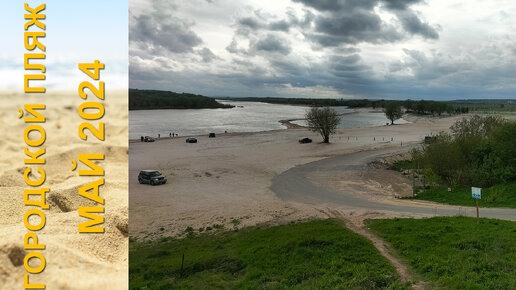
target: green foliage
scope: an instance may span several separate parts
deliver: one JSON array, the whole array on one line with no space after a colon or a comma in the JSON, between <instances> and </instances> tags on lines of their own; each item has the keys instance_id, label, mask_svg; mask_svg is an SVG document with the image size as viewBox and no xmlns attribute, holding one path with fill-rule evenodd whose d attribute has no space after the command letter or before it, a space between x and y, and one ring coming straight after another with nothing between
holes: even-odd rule
<instances>
[{"instance_id":1,"label":"green foliage","mask_svg":"<svg viewBox=\"0 0 516 290\"><path fill-rule=\"evenodd\" d=\"M486 187L501 183L516 181L516 146L514 142L516 138L516 122L510 122L498 116L480 116L476 115L470 118L457 121L451 128L453 134L441 133L436 136L432 142L419 151L413 151L412 160L421 168L429 168L446 183L456 185Z\"/></svg>"},{"instance_id":2,"label":"green foliage","mask_svg":"<svg viewBox=\"0 0 516 290\"><path fill-rule=\"evenodd\" d=\"M429 283L431 288L456 289L516 289L516 222L487 219L480 219L480 225L476 225L476 219L464 217L437 217L428 219L394 219L366 220L365 222L368 227L388 241L403 259L407 260L411 267Z\"/></svg>"},{"instance_id":3,"label":"green foliage","mask_svg":"<svg viewBox=\"0 0 516 290\"><path fill-rule=\"evenodd\" d=\"M415 167L415 163L411 160L398 160L400 161L396 161L392 164L391 169L398 171L402 171L406 169L414 169Z\"/></svg>"},{"instance_id":4,"label":"green foliage","mask_svg":"<svg viewBox=\"0 0 516 290\"><path fill-rule=\"evenodd\" d=\"M421 172L425 178L425 182L427 187L431 187L439 185L441 181L441 178L431 169L433 168L425 168L421 170Z\"/></svg>"},{"instance_id":5,"label":"green foliage","mask_svg":"<svg viewBox=\"0 0 516 290\"><path fill-rule=\"evenodd\" d=\"M400 104L399 104L396 102L388 102L384 109L384 112L386 116L391 122L391 124L394 124L394 121L401 118L403 114L401 108Z\"/></svg>"},{"instance_id":6,"label":"green foliage","mask_svg":"<svg viewBox=\"0 0 516 290\"><path fill-rule=\"evenodd\" d=\"M489 137L495 129L506 123L505 119L498 115L493 115L485 116L475 115L469 118L463 118L455 122L450 128L453 134L457 138L467 138L476 137L476 141L480 141Z\"/></svg>"},{"instance_id":7,"label":"green foliage","mask_svg":"<svg viewBox=\"0 0 516 290\"><path fill-rule=\"evenodd\" d=\"M451 187L452 191L448 193L448 187L444 186L438 186L421 191L423 192L418 193L416 197L409 197L405 199L417 199L449 204L453 205L470 206L475 206L475 201L471 195L471 187ZM496 185L491 187L482 189L482 198L479 202L479 207L501 207L516 208L516 182L510 182Z\"/></svg>"},{"instance_id":8,"label":"green foliage","mask_svg":"<svg viewBox=\"0 0 516 290\"><path fill-rule=\"evenodd\" d=\"M147 90L129 89L129 110L158 109L189 109L212 108L231 108L234 106L219 103L214 99L209 97L198 95L183 93L181 94L168 91Z\"/></svg>"},{"instance_id":9,"label":"green foliage","mask_svg":"<svg viewBox=\"0 0 516 290\"><path fill-rule=\"evenodd\" d=\"M238 219L232 219L231 222L235 228L238 227L241 223L242 222Z\"/></svg>"},{"instance_id":10,"label":"green foliage","mask_svg":"<svg viewBox=\"0 0 516 290\"><path fill-rule=\"evenodd\" d=\"M396 270L374 247L370 241L350 231L339 221L331 219L290 224L268 228L246 228L237 232L223 232L216 234L205 234L184 239L169 239L162 242L130 243L129 275L130 289L169 289L173 288L192 289L213 289L217 288L244 289L368 289L408 289L408 284L400 284ZM181 272L181 258L184 253L184 270Z\"/></svg>"},{"instance_id":11,"label":"green foliage","mask_svg":"<svg viewBox=\"0 0 516 290\"><path fill-rule=\"evenodd\" d=\"M322 107L324 108L316 107L312 107L306 114L305 118L306 118L309 127L312 131L317 132L323 137L323 143L329 143L329 138L331 134L334 134L337 127L340 121L340 117L338 115L336 111L328 107Z\"/></svg>"}]
</instances>

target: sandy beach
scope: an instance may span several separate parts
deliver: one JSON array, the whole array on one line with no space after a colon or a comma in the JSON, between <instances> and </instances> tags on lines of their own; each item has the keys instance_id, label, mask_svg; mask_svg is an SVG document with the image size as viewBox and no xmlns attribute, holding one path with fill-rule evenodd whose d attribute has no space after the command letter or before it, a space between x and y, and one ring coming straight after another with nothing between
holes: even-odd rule
<instances>
[{"instance_id":1,"label":"sandy beach","mask_svg":"<svg viewBox=\"0 0 516 290\"><path fill-rule=\"evenodd\" d=\"M2 101L0 107L0 126L2 134L0 141L0 189L0 285L0 289L18 289L23 287L23 275L28 272L23 267L24 250L23 238L27 230L23 223L24 214L30 207L23 204L23 190L27 187L23 178L25 156L23 134L26 124L18 116L17 108L23 108L23 104L38 103L46 104L46 122L43 126L46 132L46 146L45 163L46 179L44 186L51 188L46 199L51 208L45 212L47 225L38 233L39 242L47 246L43 252L46 260L46 268L41 274L31 275L31 283L46 283L47 289L126 289L128 285L128 243L127 230L128 226L127 161L127 128L128 124L127 91L106 91L106 113L103 120L106 124L106 141L83 141L78 137L77 128L83 120L78 116L77 109L82 101L76 92L66 93L58 93L48 92L44 95L28 96L11 92L2 92ZM105 198L105 234L78 234L78 225L85 220L78 215L78 206L92 206L92 202L78 195L78 188L96 179L78 176L77 171L72 171L72 158L77 159L78 153L101 153L105 153L105 160L102 164L105 170L105 184L101 190L101 196Z\"/></svg>"},{"instance_id":2,"label":"sandy beach","mask_svg":"<svg viewBox=\"0 0 516 290\"><path fill-rule=\"evenodd\" d=\"M185 137L160 139L152 143L144 143L137 140L130 141L130 165L129 176L130 198L130 236L139 239L154 239L166 236L183 236L190 226L195 231L218 228L232 229L264 223L273 224L317 217L325 218L332 214L323 208L279 200L270 189L272 179L294 166L334 156L377 148L392 147L421 142L424 136L447 130L458 117L440 118L430 118L406 116L409 124L376 127L372 128L341 129L332 137L330 144L320 144L321 137L305 128L291 126L290 129L255 133L221 134L214 138L199 135L197 144L185 143ZM381 174L358 174L348 178L357 183L366 183L374 194L368 197L375 199L394 199L394 195L410 191L409 180L396 173L385 171ZM137 178L139 170L152 169L161 171L169 180L165 185L155 186L139 184ZM329 177L328 186L343 186L341 177L337 175ZM310 137L315 142L308 144L300 144L296 141L303 137ZM372 175L379 176L382 180L371 180ZM355 214L376 214L356 211Z\"/></svg>"}]
</instances>

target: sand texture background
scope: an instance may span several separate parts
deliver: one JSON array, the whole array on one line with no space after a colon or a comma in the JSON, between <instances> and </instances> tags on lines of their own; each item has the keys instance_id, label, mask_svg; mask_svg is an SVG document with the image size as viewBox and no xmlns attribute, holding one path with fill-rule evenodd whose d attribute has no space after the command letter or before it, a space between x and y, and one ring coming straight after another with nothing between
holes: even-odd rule
<instances>
[{"instance_id":1,"label":"sand texture background","mask_svg":"<svg viewBox=\"0 0 516 290\"><path fill-rule=\"evenodd\" d=\"M23 274L27 273L23 266L23 236L29 231L23 224L24 213L32 206L23 206L24 188L31 188L24 183L23 174L26 167L23 162L26 157L23 150L26 145L23 139L24 129L27 125L18 116L17 108L23 108L23 104L41 103L46 104L46 123L42 124L46 131L46 140L43 146L46 148L45 160L46 181L43 186L51 188L46 199L51 208L44 211L46 215L46 226L37 233L40 242L46 245L46 249L42 251L46 260L46 269L40 274L31 274L31 283L45 283L48 289L126 289L128 268L128 182L127 178L128 166L128 122L127 91L106 91L105 102L106 113L102 120L106 125L106 142L101 142L89 136L87 143L78 137L78 126L82 121L77 112L78 107L83 101L76 92L50 92L48 89L46 94L28 95L7 91L1 92L0 113L0 212L0 289L23 289ZM96 204L78 194L78 188L99 178L79 176L78 170L72 171L72 158L76 160L79 153L105 153L105 160L99 163L105 170L105 185L101 187L100 194L105 200L105 234L78 234L78 225L87 219L78 216L78 206L92 206ZM32 259L31 265L37 266L37 260ZM79 164L78 169L88 169L83 165ZM38 224L36 220L31 224Z\"/></svg>"}]
</instances>

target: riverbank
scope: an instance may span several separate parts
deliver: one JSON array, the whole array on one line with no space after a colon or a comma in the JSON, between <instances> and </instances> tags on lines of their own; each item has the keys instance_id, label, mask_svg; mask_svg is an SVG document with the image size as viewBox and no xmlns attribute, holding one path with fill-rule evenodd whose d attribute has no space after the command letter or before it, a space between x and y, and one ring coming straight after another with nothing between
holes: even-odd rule
<instances>
[{"instance_id":1,"label":"riverbank","mask_svg":"<svg viewBox=\"0 0 516 290\"><path fill-rule=\"evenodd\" d=\"M216 138L209 138L205 135L197 136L198 143L194 144L185 143L184 138L163 138L152 143L130 142L130 165L129 176L131 219L130 236L139 239L153 239L170 236L182 236L189 227L196 229L216 226L232 227L232 221L237 219L239 228L264 223L280 224L290 221L318 217L324 218L329 217L323 208L280 200L270 189L273 178L294 166L334 156L384 147L400 147L405 144L422 142L424 136L448 129L458 117L436 119L430 118L419 118L412 123L400 125L349 129L339 129L332 138L330 144L320 144L321 137L305 128L248 133L219 134ZM166 185L157 186L139 185L137 179L139 170L152 169L160 170L169 179ZM366 180L373 191L394 198L395 188L368 180L368 175L356 175L357 181ZM299 144L297 140L307 136L315 141L310 144ZM337 180L339 176L327 177ZM392 180L384 175L383 180Z\"/></svg>"}]
</instances>

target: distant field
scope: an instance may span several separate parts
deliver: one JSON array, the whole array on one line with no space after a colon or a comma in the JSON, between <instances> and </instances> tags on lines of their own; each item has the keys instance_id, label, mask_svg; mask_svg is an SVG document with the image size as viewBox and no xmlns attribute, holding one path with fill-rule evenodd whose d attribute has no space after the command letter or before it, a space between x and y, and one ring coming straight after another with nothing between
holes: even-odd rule
<instances>
[{"instance_id":1,"label":"distant field","mask_svg":"<svg viewBox=\"0 0 516 290\"><path fill-rule=\"evenodd\" d=\"M146 243L130 242L130 289L167 289L171 288L198 289L228 288L235 289L285 289L289 288L302 289L364 289L385 288L406 289L407 285L401 285L396 270L376 249L370 241L350 231L340 221L331 219L298 223L266 228L253 227L238 231L222 232L193 236L183 239L165 239L159 242L150 242ZM185 254L184 267L181 275L181 254Z\"/></svg>"},{"instance_id":2,"label":"distant field","mask_svg":"<svg viewBox=\"0 0 516 290\"><path fill-rule=\"evenodd\" d=\"M516 222L505 221L490 219L482 219L477 227L475 218L459 217L438 217L427 219L396 219L366 220L366 226L389 242L402 258L433 287L448 289L516 289Z\"/></svg>"},{"instance_id":3,"label":"distant field","mask_svg":"<svg viewBox=\"0 0 516 290\"><path fill-rule=\"evenodd\" d=\"M405 199L414 199L425 200L453 205L470 206L476 206L475 201L472 197L471 192L471 188L452 188L452 192L448 192L447 187L435 187L433 188L427 189L420 193L415 197L409 197ZM511 182L497 185L482 190L482 198L479 202L479 207L501 207L516 208L516 182Z\"/></svg>"}]
</instances>

